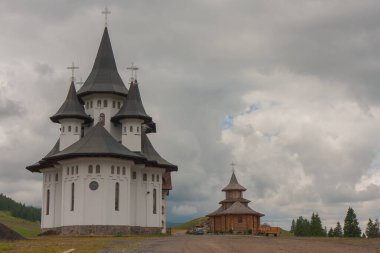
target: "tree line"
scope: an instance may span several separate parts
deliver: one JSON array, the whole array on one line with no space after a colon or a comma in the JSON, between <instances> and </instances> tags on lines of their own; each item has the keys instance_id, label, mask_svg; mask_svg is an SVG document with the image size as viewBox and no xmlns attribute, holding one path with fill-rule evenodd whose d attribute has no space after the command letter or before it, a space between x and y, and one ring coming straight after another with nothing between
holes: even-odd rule
<instances>
[{"instance_id":1,"label":"tree line","mask_svg":"<svg viewBox=\"0 0 380 253\"><path fill-rule=\"evenodd\" d=\"M32 221L40 221L41 219L41 209L30 206L27 206L24 204L16 202L10 198L1 193L0 194L0 210L3 211L9 211L12 216Z\"/></svg>"},{"instance_id":2,"label":"tree line","mask_svg":"<svg viewBox=\"0 0 380 253\"><path fill-rule=\"evenodd\" d=\"M371 238L376 237L380 237L379 224L379 220L376 218L375 220L369 219L365 233L362 234L354 209L349 206L346 216L344 220L344 224L343 229L339 221L336 224L335 228L331 228L327 231L326 227L323 228L321 220L318 213L313 213L309 221L308 219L301 216L295 221L294 219L292 220L291 229L290 231L296 236L317 236L340 237L366 237Z\"/></svg>"}]
</instances>

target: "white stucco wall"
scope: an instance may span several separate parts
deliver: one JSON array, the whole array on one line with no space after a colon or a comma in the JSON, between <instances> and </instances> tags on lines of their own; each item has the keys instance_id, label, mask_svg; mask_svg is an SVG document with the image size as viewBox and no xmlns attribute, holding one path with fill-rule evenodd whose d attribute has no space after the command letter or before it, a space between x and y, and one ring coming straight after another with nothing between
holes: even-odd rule
<instances>
[{"instance_id":1,"label":"white stucco wall","mask_svg":"<svg viewBox=\"0 0 380 253\"><path fill-rule=\"evenodd\" d=\"M132 151L141 151L141 128L143 121L144 120L136 119L123 119L122 121L121 119L122 127L121 129L122 133L122 144Z\"/></svg>"},{"instance_id":2,"label":"white stucco wall","mask_svg":"<svg viewBox=\"0 0 380 253\"><path fill-rule=\"evenodd\" d=\"M60 134L60 145L59 147L60 151L71 145L76 142L81 138L81 125L82 127L83 120L75 119L62 119L59 121L61 125Z\"/></svg>"}]
</instances>

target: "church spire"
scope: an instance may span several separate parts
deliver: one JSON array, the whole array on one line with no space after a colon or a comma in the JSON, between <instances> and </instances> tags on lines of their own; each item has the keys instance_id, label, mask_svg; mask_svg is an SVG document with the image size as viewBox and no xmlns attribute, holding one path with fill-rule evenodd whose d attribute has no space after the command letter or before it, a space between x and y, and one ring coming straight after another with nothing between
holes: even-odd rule
<instances>
[{"instance_id":1,"label":"church spire","mask_svg":"<svg viewBox=\"0 0 380 253\"><path fill-rule=\"evenodd\" d=\"M86 121L86 122L91 121L91 118L85 113L84 108L78 99L73 80L72 79L70 86L68 94L65 101L59 109L54 115L50 117L51 121L56 122L54 123L59 123L59 120L67 118L69 118L74 119L72 118L80 119Z\"/></svg>"},{"instance_id":2,"label":"church spire","mask_svg":"<svg viewBox=\"0 0 380 253\"><path fill-rule=\"evenodd\" d=\"M82 97L89 94L98 93L107 93L116 94L124 96L128 95L128 91L123 82L118 72L111 44L107 27L105 27L103 35L101 41L94 64L91 72L89 76L81 88L79 89L78 94L81 98Z\"/></svg>"},{"instance_id":3,"label":"church spire","mask_svg":"<svg viewBox=\"0 0 380 253\"><path fill-rule=\"evenodd\" d=\"M224 188L223 187L222 191L244 191L247 189L245 188L239 184L235 175L235 172L233 171L229 184Z\"/></svg>"}]
</instances>

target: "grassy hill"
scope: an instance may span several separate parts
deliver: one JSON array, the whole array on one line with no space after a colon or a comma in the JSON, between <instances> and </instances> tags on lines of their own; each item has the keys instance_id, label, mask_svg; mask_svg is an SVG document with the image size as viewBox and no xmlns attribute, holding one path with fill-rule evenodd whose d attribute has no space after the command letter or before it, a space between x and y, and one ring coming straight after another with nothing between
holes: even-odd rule
<instances>
[{"instance_id":1,"label":"grassy hill","mask_svg":"<svg viewBox=\"0 0 380 253\"><path fill-rule=\"evenodd\" d=\"M15 231L23 236L28 238L37 236L40 232L40 224L37 222L33 222L19 218L18 218L11 216L9 212L1 211L0 212L0 223L2 223Z\"/></svg>"},{"instance_id":2,"label":"grassy hill","mask_svg":"<svg viewBox=\"0 0 380 253\"><path fill-rule=\"evenodd\" d=\"M174 227L174 229L187 229L192 228L196 226L202 225L205 221L207 221L208 218L206 217L202 217L198 218L191 220L187 222Z\"/></svg>"}]
</instances>

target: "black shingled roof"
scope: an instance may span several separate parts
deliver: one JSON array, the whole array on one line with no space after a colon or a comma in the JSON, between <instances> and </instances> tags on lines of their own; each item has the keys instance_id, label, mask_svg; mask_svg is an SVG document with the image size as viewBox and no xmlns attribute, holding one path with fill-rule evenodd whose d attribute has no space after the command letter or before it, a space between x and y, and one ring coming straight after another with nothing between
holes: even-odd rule
<instances>
[{"instance_id":1,"label":"black shingled roof","mask_svg":"<svg viewBox=\"0 0 380 253\"><path fill-rule=\"evenodd\" d=\"M92 120L91 117L86 114L83 106L80 102L77 96L77 94L75 88L74 82L72 81L70 85L69 91L67 95L66 99L62 105L56 113L52 116L50 118L53 122L58 123L60 119L69 118L75 118L84 120L85 122L89 122Z\"/></svg>"},{"instance_id":2,"label":"black shingled roof","mask_svg":"<svg viewBox=\"0 0 380 253\"><path fill-rule=\"evenodd\" d=\"M177 171L178 167L177 166L170 163L160 156L159 154L154 148L148 137L145 133L142 133L141 140L142 138L142 143L141 152L144 157L155 166L165 168L171 171Z\"/></svg>"},{"instance_id":3,"label":"black shingled roof","mask_svg":"<svg viewBox=\"0 0 380 253\"><path fill-rule=\"evenodd\" d=\"M130 82L130 86L128 95L126 101L123 105L119 112L114 116L112 118L113 121L116 122L122 119L129 118L135 118L144 120L145 123L148 123L152 121L152 118L145 112L139 90L137 80Z\"/></svg>"},{"instance_id":4,"label":"black shingled roof","mask_svg":"<svg viewBox=\"0 0 380 253\"><path fill-rule=\"evenodd\" d=\"M32 172L40 172L40 169L47 168L47 167L51 167L52 165L51 163L44 160L44 159L49 157L59 152L59 143L60 141L59 138L53 147L43 159L38 162L37 162L34 164L27 166L26 169Z\"/></svg>"},{"instance_id":5,"label":"black shingled roof","mask_svg":"<svg viewBox=\"0 0 380 253\"><path fill-rule=\"evenodd\" d=\"M144 157L131 151L120 143L116 141L100 123L98 123L88 131L86 135L78 141L61 151L44 159L48 161L55 160L61 160L76 157L91 157L95 156L106 157L127 158L139 162L146 160Z\"/></svg>"},{"instance_id":6,"label":"black shingled roof","mask_svg":"<svg viewBox=\"0 0 380 253\"><path fill-rule=\"evenodd\" d=\"M81 88L79 89L78 94L81 98L82 97L89 94L96 93L110 93L125 96L128 94L128 90L125 86L118 72L109 36L107 26L105 28L102 38L95 61L91 72L89 76Z\"/></svg>"}]
</instances>

